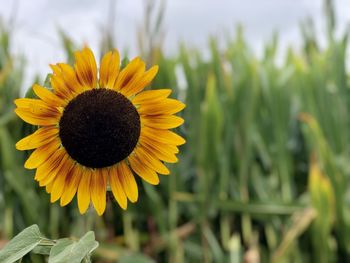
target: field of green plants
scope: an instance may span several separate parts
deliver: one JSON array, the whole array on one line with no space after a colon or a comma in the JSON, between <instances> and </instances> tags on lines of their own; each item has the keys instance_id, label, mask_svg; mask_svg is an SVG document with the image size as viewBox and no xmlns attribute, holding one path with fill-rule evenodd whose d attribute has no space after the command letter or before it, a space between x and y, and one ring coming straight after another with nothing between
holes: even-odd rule
<instances>
[{"instance_id":1,"label":"field of green plants","mask_svg":"<svg viewBox=\"0 0 350 263\"><path fill-rule=\"evenodd\" d=\"M110 199L104 217L99 217L93 210L82 216L77 209L76 201L64 208L50 203L49 196L34 180L33 171L25 170L22 165L28 154L16 150L14 144L32 129L15 116L13 100L19 96L26 65L23 58L10 53L11 33L4 24L0 31L0 248L22 230L33 224L37 224L42 234L51 240L68 237L80 238L91 229L100 245L91 253L92 262L207 262L348 262L350 254L350 75L346 67L349 33L335 34L335 17L330 0L325 14L327 44L321 48L311 21L307 20L301 25L302 45L289 48L282 55L278 53L278 35L274 36L265 45L263 56L257 57L245 40L243 27L238 27L235 34L228 35L224 43L220 43L214 38L209 39L210 58L205 58L200 50L181 45L176 55L168 56L163 53L159 39L151 36L161 30L159 23L145 29L140 38L140 54L150 64L159 64L160 70L151 88L173 88L173 96L186 103L187 107L182 113L185 123L177 132L187 139L187 143L180 147L180 162L169 166L172 175L162 176L160 186L151 186L138 179L140 200L135 204L130 204L126 212ZM45 241L41 246L23 258L22 262L45 262ZM62 49L66 50L67 60L72 62L72 52L83 44L73 42L62 33ZM116 46L107 34L101 46L101 52Z\"/></svg>"}]
</instances>

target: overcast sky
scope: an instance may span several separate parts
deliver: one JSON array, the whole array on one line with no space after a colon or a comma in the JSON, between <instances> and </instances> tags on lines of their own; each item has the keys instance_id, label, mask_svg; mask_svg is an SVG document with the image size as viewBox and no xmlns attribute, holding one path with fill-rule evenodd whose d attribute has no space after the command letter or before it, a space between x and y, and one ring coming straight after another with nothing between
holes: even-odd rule
<instances>
[{"instance_id":1,"label":"overcast sky","mask_svg":"<svg viewBox=\"0 0 350 263\"><path fill-rule=\"evenodd\" d=\"M290 43L297 46L300 41L299 26L301 20L310 17L314 18L320 38L323 33L324 27L322 16L323 0L180 0L167 0L164 26L166 34L164 46L167 53L172 53L176 51L179 41L184 41L191 45L205 49L208 42L208 35L222 36L225 31L233 31L238 22L244 25L247 40L257 53L262 48L262 43L271 38L272 32L279 31L281 45L284 46ZM27 58L27 71L26 83L30 83L34 74L38 73L43 77L49 71L48 64L64 61L64 55L57 32L58 27L62 29L78 43L86 43L96 51L101 37L101 29L107 22L110 0L0 0L0 16L7 22L11 16L15 18L15 26L13 44L13 52L25 54ZM115 7L115 23L114 27L118 48L122 50L128 49L131 56L137 53L136 30L142 23L144 0L117 0ZM338 23L338 27L341 31L350 20L350 0L335 0Z\"/></svg>"}]
</instances>

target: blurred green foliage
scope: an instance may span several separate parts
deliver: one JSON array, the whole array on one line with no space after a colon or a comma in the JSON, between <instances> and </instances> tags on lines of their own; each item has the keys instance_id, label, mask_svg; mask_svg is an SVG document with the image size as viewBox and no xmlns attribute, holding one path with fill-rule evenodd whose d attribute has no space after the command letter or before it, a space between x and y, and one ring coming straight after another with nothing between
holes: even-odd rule
<instances>
[{"instance_id":1,"label":"blurred green foliage","mask_svg":"<svg viewBox=\"0 0 350 263\"><path fill-rule=\"evenodd\" d=\"M21 58L14 57L9 53L10 34L2 27L0 34L0 236L4 241L34 222L49 237L81 236L92 229L101 244L94 254L95 262L151 262L141 254L160 262L272 262L346 262L350 255L350 189L350 98L349 75L346 68L348 45L348 32L337 38L334 34L336 21L331 1L325 1L327 22L327 45L321 49L310 20L302 24L301 30L304 41L301 49L289 48L284 55L278 54L278 39L276 35L266 44L262 57L256 57L244 39L242 28L238 28L234 37L228 36L223 49L213 37L209 40L210 59L205 58L199 50L181 46L177 56L168 57L162 51L160 38L152 35L162 33L162 5L153 25L149 16L139 36L140 51L149 64L158 63L161 69L151 88L173 88L173 95L188 104L182 115L187 123L177 131L188 140L181 150L179 163L169 166L173 174L161 178L161 184L155 188L138 180L141 199L124 213L113 201L109 201L105 216L99 217L92 211L83 216L79 215L75 202L64 209L57 204L51 205L47 194L34 183L32 171L25 171L22 167L27 154L15 151L14 143L30 131L13 113L13 100L19 96L24 64ZM72 55L76 45L65 34L61 33L68 61L72 61ZM112 38L108 37L102 49L113 47ZM31 255L25 259L40 262L39 256Z\"/></svg>"}]
</instances>

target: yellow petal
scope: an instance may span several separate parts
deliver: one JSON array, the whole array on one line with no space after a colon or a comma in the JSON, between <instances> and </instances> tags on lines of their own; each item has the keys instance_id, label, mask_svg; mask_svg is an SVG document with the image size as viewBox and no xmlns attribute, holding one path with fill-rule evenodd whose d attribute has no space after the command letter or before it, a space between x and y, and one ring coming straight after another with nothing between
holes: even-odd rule
<instances>
[{"instance_id":1,"label":"yellow petal","mask_svg":"<svg viewBox=\"0 0 350 263\"><path fill-rule=\"evenodd\" d=\"M89 48L85 47L82 51L79 51L75 52L75 69L77 77L80 83L84 86L90 87L91 88L95 88L97 83L97 67L96 63L95 58L92 52Z\"/></svg>"},{"instance_id":2,"label":"yellow petal","mask_svg":"<svg viewBox=\"0 0 350 263\"><path fill-rule=\"evenodd\" d=\"M167 150L167 148L163 148L156 143L157 144L150 144L146 142L143 140L144 141L140 141L140 144L144 149L146 151L150 154L152 154L157 158L163 161L170 163L176 163L178 160L174 153L170 151Z\"/></svg>"},{"instance_id":3,"label":"yellow petal","mask_svg":"<svg viewBox=\"0 0 350 263\"><path fill-rule=\"evenodd\" d=\"M171 152L175 154L179 153L179 150L177 146L173 145L166 145L164 148ZM158 142L157 144L159 144Z\"/></svg>"},{"instance_id":4,"label":"yellow petal","mask_svg":"<svg viewBox=\"0 0 350 263\"><path fill-rule=\"evenodd\" d=\"M109 76L108 75L109 71L109 67L111 60L113 52L111 51L110 51L106 53L101 60L100 64L99 79L99 84L100 88L107 88L107 85Z\"/></svg>"},{"instance_id":5,"label":"yellow petal","mask_svg":"<svg viewBox=\"0 0 350 263\"><path fill-rule=\"evenodd\" d=\"M76 193L79 186L80 181L82 176L82 172L80 167L79 165L75 165L72 170L70 174L66 178L64 191L61 198L60 203L61 206L64 206L71 202L73 198Z\"/></svg>"},{"instance_id":6,"label":"yellow petal","mask_svg":"<svg viewBox=\"0 0 350 263\"><path fill-rule=\"evenodd\" d=\"M50 68L52 69L53 73L53 75L59 76L60 78L61 74L61 70L60 67L56 64L50 64Z\"/></svg>"},{"instance_id":7,"label":"yellow petal","mask_svg":"<svg viewBox=\"0 0 350 263\"><path fill-rule=\"evenodd\" d=\"M39 116L28 111L27 109L17 108L16 110L15 108L15 113L23 120L28 123L34 125L45 126L56 125L59 121L59 116Z\"/></svg>"},{"instance_id":8,"label":"yellow petal","mask_svg":"<svg viewBox=\"0 0 350 263\"><path fill-rule=\"evenodd\" d=\"M155 185L159 184L159 178L155 171L143 164L136 155L132 154L128 157L128 160L133 171L137 174L144 180L149 183L153 185Z\"/></svg>"},{"instance_id":9,"label":"yellow petal","mask_svg":"<svg viewBox=\"0 0 350 263\"><path fill-rule=\"evenodd\" d=\"M69 158L68 158L65 165L62 166L57 175L54 181L54 183L51 194L51 200L50 198L51 203L55 202L62 196L65 186L65 181L67 177L71 172L74 165L74 162Z\"/></svg>"},{"instance_id":10,"label":"yellow petal","mask_svg":"<svg viewBox=\"0 0 350 263\"><path fill-rule=\"evenodd\" d=\"M138 82L142 77L145 72L145 64L144 62L140 60L139 63L137 70L132 74L130 71L129 74L126 75L126 77L122 83L120 87L119 92L125 96L128 97L128 95L126 94L130 93L130 89L129 87Z\"/></svg>"},{"instance_id":11,"label":"yellow petal","mask_svg":"<svg viewBox=\"0 0 350 263\"><path fill-rule=\"evenodd\" d=\"M73 68L68 64L62 63L58 63L60 64L57 64L61 71L61 75L60 75L63 80L65 84L73 94L79 94L88 89L86 86L81 85Z\"/></svg>"},{"instance_id":12,"label":"yellow petal","mask_svg":"<svg viewBox=\"0 0 350 263\"><path fill-rule=\"evenodd\" d=\"M66 104L66 102L57 96L46 88L40 86L36 84L33 85L33 90L34 92L38 97L49 105L55 106L58 107L65 106Z\"/></svg>"},{"instance_id":13,"label":"yellow petal","mask_svg":"<svg viewBox=\"0 0 350 263\"><path fill-rule=\"evenodd\" d=\"M64 81L61 76L57 75L52 75L50 79L51 86L52 86L54 91L56 95L63 99L66 103L75 97L74 96L74 95ZM55 66L53 65L49 65L53 68ZM57 68L59 68L58 65Z\"/></svg>"},{"instance_id":14,"label":"yellow petal","mask_svg":"<svg viewBox=\"0 0 350 263\"><path fill-rule=\"evenodd\" d=\"M137 201L138 197L138 189L136 181L133 175L125 161L121 161L117 166L118 175L121 183L126 194L129 200L133 203Z\"/></svg>"},{"instance_id":15,"label":"yellow petal","mask_svg":"<svg viewBox=\"0 0 350 263\"><path fill-rule=\"evenodd\" d=\"M170 174L170 172L167 167L152 155L151 155L142 148L143 147L138 146L134 151L134 153L142 163L155 171L160 174L166 175Z\"/></svg>"},{"instance_id":16,"label":"yellow petal","mask_svg":"<svg viewBox=\"0 0 350 263\"><path fill-rule=\"evenodd\" d=\"M178 127L184 123L184 119L180 117L173 115L161 115L153 116L141 115L141 121L143 125L157 129L170 129Z\"/></svg>"},{"instance_id":17,"label":"yellow petal","mask_svg":"<svg viewBox=\"0 0 350 263\"><path fill-rule=\"evenodd\" d=\"M137 57L136 57L120 72L114 86L114 89L118 91L120 90L127 85L130 81L130 80L134 79L144 72L145 66L144 62L139 59L141 58Z\"/></svg>"},{"instance_id":18,"label":"yellow petal","mask_svg":"<svg viewBox=\"0 0 350 263\"><path fill-rule=\"evenodd\" d=\"M82 214L84 214L87 210L89 206L91 197L91 193L90 186L92 171L88 168L84 169L83 168L83 173L79 184L77 198L78 196L78 204L79 212Z\"/></svg>"},{"instance_id":19,"label":"yellow petal","mask_svg":"<svg viewBox=\"0 0 350 263\"><path fill-rule=\"evenodd\" d=\"M165 144L176 145L181 145L185 143L186 142L182 137L171 131L167 130L161 130L148 127L142 127L141 132L141 136L150 138L151 139L157 142L160 142Z\"/></svg>"},{"instance_id":20,"label":"yellow petal","mask_svg":"<svg viewBox=\"0 0 350 263\"><path fill-rule=\"evenodd\" d=\"M22 139L16 143L16 148L19 150L28 150L37 148L42 146L48 143L58 136L58 128L53 126L48 126L50 127L44 127L40 128L32 134Z\"/></svg>"},{"instance_id":21,"label":"yellow petal","mask_svg":"<svg viewBox=\"0 0 350 263\"><path fill-rule=\"evenodd\" d=\"M154 78L158 72L158 65L154 66L138 78L134 79L131 81L122 89L122 94L123 92L124 96L128 97L132 95L136 94L143 90L146 86L150 84L150 83Z\"/></svg>"},{"instance_id":22,"label":"yellow petal","mask_svg":"<svg viewBox=\"0 0 350 263\"><path fill-rule=\"evenodd\" d=\"M93 171L92 170L91 181L91 199L97 213L100 217L103 214L106 208L106 190L107 184L108 170L104 168L100 168Z\"/></svg>"},{"instance_id":23,"label":"yellow petal","mask_svg":"<svg viewBox=\"0 0 350 263\"><path fill-rule=\"evenodd\" d=\"M54 139L54 140L45 145L38 148L33 152L27 160L24 165L25 168L30 169L34 169L41 165L44 162L49 158L50 158L53 153L59 148L60 144L60 143L59 139Z\"/></svg>"},{"instance_id":24,"label":"yellow petal","mask_svg":"<svg viewBox=\"0 0 350 263\"><path fill-rule=\"evenodd\" d=\"M119 178L119 174L117 170L116 165L115 165L111 167L109 171L109 181L112 192L114 197L122 209L126 210L127 208L127 200L125 192Z\"/></svg>"},{"instance_id":25,"label":"yellow petal","mask_svg":"<svg viewBox=\"0 0 350 263\"><path fill-rule=\"evenodd\" d=\"M53 180L52 182L47 185L46 185L45 189L48 194L50 194L52 190L54 182Z\"/></svg>"},{"instance_id":26,"label":"yellow petal","mask_svg":"<svg viewBox=\"0 0 350 263\"><path fill-rule=\"evenodd\" d=\"M166 98L171 94L172 90L168 89L159 89L157 90L150 90L144 91L136 95L132 100L133 104L138 105L136 104L141 104L145 102L147 103L156 102L162 100Z\"/></svg>"},{"instance_id":27,"label":"yellow petal","mask_svg":"<svg viewBox=\"0 0 350 263\"><path fill-rule=\"evenodd\" d=\"M117 50L112 51L114 52L109 52L105 54L101 61L100 74L100 87L103 88L113 88L119 73L120 63L120 58L119 54Z\"/></svg>"},{"instance_id":28,"label":"yellow petal","mask_svg":"<svg viewBox=\"0 0 350 263\"><path fill-rule=\"evenodd\" d=\"M36 171L34 179L37 181L40 181L44 179L49 176L50 176L50 173L55 170L59 166L65 155L67 155L65 149L63 148L59 148L61 149L56 150L53 154L49 156L49 158L38 167Z\"/></svg>"},{"instance_id":29,"label":"yellow petal","mask_svg":"<svg viewBox=\"0 0 350 263\"><path fill-rule=\"evenodd\" d=\"M60 113L56 107L50 105L39 99L20 98L22 99L16 99L14 102L19 109L25 109L29 112L38 116L56 116Z\"/></svg>"},{"instance_id":30,"label":"yellow petal","mask_svg":"<svg viewBox=\"0 0 350 263\"><path fill-rule=\"evenodd\" d=\"M139 114L150 115L171 115L176 113L180 111L185 108L185 104L175 99L170 99L168 98L163 100L155 102L141 104L139 108L138 109Z\"/></svg>"},{"instance_id":31,"label":"yellow petal","mask_svg":"<svg viewBox=\"0 0 350 263\"><path fill-rule=\"evenodd\" d=\"M45 186L55 180L56 176L59 176L68 169L70 164L69 160L69 156L68 154L64 154L64 155L58 166L48 173L46 177L45 177L41 180L39 180L39 186Z\"/></svg>"},{"instance_id":32,"label":"yellow petal","mask_svg":"<svg viewBox=\"0 0 350 263\"><path fill-rule=\"evenodd\" d=\"M166 144L161 142L156 139L151 138L141 133L140 140L141 143L146 143L149 145L151 145L156 148L162 151L165 151L171 153L177 153L179 152L179 148L178 148L174 145L170 144Z\"/></svg>"}]
</instances>

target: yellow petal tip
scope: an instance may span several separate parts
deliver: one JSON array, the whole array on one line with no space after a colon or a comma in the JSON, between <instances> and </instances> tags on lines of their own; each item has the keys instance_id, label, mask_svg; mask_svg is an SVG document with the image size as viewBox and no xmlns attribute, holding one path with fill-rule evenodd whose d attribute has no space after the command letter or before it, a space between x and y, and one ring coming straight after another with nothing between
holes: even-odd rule
<instances>
[{"instance_id":1,"label":"yellow petal tip","mask_svg":"<svg viewBox=\"0 0 350 263\"><path fill-rule=\"evenodd\" d=\"M24 150L23 147L24 147L20 141L15 144L15 148L18 150Z\"/></svg>"},{"instance_id":2,"label":"yellow petal tip","mask_svg":"<svg viewBox=\"0 0 350 263\"><path fill-rule=\"evenodd\" d=\"M102 210L96 210L98 216L102 216L105 210L104 209Z\"/></svg>"},{"instance_id":3,"label":"yellow petal tip","mask_svg":"<svg viewBox=\"0 0 350 263\"><path fill-rule=\"evenodd\" d=\"M79 207L79 212L81 215L85 214L88 209L89 208L84 209L86 208L82 209Z\"/></svg>"},{"instance_id":4,"label":"yellow petal tip","mask_svg":"<svg viewBox=\"0 0 350 263\"><path fill-rule=\"evenodd\" d=\"M138 200L138 196L135 198L129 198L130 202L132 203L136 203Z\"/></svg>"},{"instance_id":5,"label":"yellow petal tip","mask_svg":"<svg viewBox=\"0 0 350 263\"><path fill-rule=\"evenodd\" d=\"M53 195L51 195L50 200L51 204L52 203L56 202L59 198L57 198L55 197L54 199Z\"/></svg>"},{"instance_id":6,"label":"yellow petal tip","mask_svg":"<svg viewBox=\"0 0 350 263\"><path fill-rule=\"evenodd\" d=\"M36 167L30 162L26 161L24 165L24 168L29 169L35 169Z\"/></svg>"}]
</instances>

